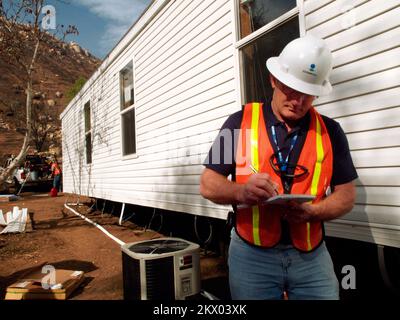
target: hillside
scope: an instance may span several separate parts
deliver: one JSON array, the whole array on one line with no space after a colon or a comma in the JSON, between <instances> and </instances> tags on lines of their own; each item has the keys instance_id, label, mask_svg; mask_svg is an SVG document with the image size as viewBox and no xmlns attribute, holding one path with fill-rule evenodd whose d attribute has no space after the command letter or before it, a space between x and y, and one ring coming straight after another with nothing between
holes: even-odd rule
<instances>
[{"instance_id":1,"label":"hillside","mask_svg":"<svg viewBox=\"0 0 400 320\"><path fill-rule=\"evenodd\" d=\"M33 105L41 118L46 114L48 123L52 128L46 143L41 151L49 151L60 155L61 140L59 116L68 103L65 93L80 76L87 80L100 64L100 60L74 42L66 43L47 33L47 39L42 45L40 54L35 68L33 85L34 93ZM18 69L9 64L1 52L0 54L0 161L10 154L18 153L22 144L24 136L25 100L26 100L25 85L21 80ZM37 151L31 146L30 153ZM27 52L28 58L33 52Z\"/></svg>"}]
</instances>

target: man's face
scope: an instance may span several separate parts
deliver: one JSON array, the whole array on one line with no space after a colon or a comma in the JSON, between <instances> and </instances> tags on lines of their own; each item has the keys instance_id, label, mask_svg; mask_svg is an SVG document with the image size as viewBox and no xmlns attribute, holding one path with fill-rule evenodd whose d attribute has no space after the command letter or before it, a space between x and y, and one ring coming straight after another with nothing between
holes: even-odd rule
<instances>
[{"instance_id":1,"label":"man's face","mask_svg":"<svg viewBox=\"0 0 400 320\"><path fill-rule=\"evenodd\" d=\"M313 96L299 92L287 86L282 83L277 79L271 75L270 78L271 85L274 90L273 95L273 103L274 111L278 113L277 116L281 118L284 121L295 122L303 118L312 106L315 96Z\"/></svg>"}]
</instances>

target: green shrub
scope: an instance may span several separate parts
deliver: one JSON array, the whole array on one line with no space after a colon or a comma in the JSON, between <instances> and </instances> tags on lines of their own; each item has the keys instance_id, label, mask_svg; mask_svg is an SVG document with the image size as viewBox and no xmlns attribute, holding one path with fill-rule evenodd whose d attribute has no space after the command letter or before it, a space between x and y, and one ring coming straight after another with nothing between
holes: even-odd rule
<instances>
[{"instance_id":1,"label":"green shrub","mask_svg":"<svg viewBox=\"0 0 400 320\"><path fill-rule=\"evenodd\" d=\"M68 89L66 93L66 97L68 101L68 103L71 101L82 88L86 82L86 79L82 76L80 76L75 82L72 87Z\"/></svg>"}]
</instances>

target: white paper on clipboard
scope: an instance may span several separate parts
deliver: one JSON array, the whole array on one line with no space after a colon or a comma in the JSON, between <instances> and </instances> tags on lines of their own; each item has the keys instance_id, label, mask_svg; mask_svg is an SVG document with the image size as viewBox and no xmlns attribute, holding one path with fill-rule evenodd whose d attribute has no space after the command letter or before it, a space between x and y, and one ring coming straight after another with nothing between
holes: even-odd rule
<instances>
[{"instance_id":1,"label":"white paper on clipboard","mask_svg":"<svg viewBox=\"0 0 400 320\"><path fill-rule=\"evenodd\" d=\"M269 198L268 200L264 201L264 203L269 204L285 204L290 201L299 202L297 203L302 203L311 201L315 199L315 196L311 195L297 194L282 194Z\"/></svg>"},{"instance_id":2,"label":"white paper on clipboard","mask_svg":"<svg viewBox=\"0 0 400 320\"><path fill-rule=\"evenodd\" d=\"M315 196L311 195L299 194L282 194L272 197L267 200L263 201L262 204L277 205L284 205L286 204L290 201L294 201L300 203L308 202L313 200L314 198L315 200ZM238 209L251 207L251 205L241 204L240 203L237 207Z\"/></svg>"}]
</instances>

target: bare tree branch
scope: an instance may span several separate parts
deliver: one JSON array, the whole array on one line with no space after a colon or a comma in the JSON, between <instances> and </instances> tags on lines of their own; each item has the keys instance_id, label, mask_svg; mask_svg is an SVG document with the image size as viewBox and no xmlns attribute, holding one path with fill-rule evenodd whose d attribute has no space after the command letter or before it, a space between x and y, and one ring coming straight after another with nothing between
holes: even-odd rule
<instances>
[{"instance_id":1,"label":"bare tree branch","mask_svg":"<svg viewBox=\"0 0 400 320\"><path fill-rule=\"evenodd\" d=\"M39 118L32 119L33 91L33 77L38 59L41 53L42 44L46 41L50 41L51 35L44 30L41 30L41 21L42 9L45 3L45 0L25 0L15 1L11 0L7 1L0 0L0 50L7 63L16 67L19 73L16 77L26 83L25 84L26 101L25 106L25 120L26 128L24 140L18 155L5 170L0 173L0 187L13 174L14 170L24 159L32 142L32 135L33 131L42 133L44 141L48 134L48 128L35 123ZM78 34L77 29L70 25L69 28L62 33L64 40L67 34ZM39 143L35 146L40 148ZM2 100L1 104L6 104Z\"/></svg>"}]
</instances>

